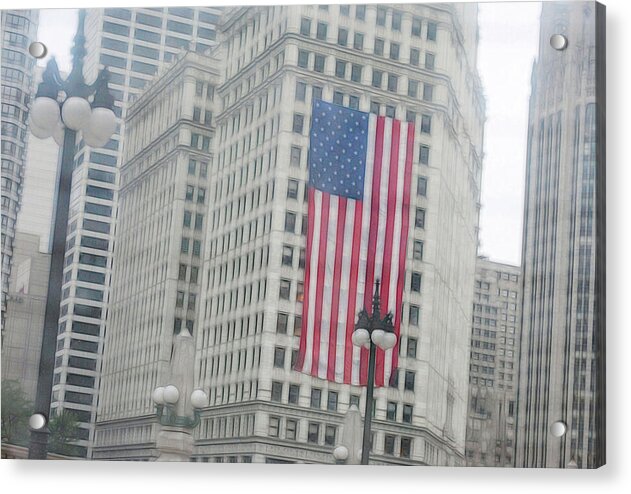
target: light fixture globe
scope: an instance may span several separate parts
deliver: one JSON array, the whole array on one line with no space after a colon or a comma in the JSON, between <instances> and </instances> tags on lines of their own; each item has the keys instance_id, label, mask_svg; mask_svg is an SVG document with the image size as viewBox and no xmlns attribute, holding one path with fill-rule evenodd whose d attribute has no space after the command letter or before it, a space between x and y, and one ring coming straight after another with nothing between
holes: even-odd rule
<instances>
[{"instance_id":1,"label":"light fixture globe","mask_svg":"<svg viewBox=\"0 0 631 494\"><path fill-rule=\"evenodd\" d=\"M169 385L164 388L163 396L165 403L170 404L174 404L178 402L180 393L177 387L173 385Z\"/></svg>"},{"instance_id":2,"label":"light fixture globe","mask_svg":"<svg viewBox=\"0 0 631 494\"><path fill-rule=\"evenodd\" d=\"M349 453L348 448L342 445L336 447L333 451L333 455L335 459L339 461L343 461L347 459L349 455Z\"/></svg>"},{"instance_id":3,"label":"light fixture globe","mask_svg":"<svg viewBox=\"0 0 631 494\"><path fill-rule=\"evenodd\" d=\"M62 118L65 125L72 130L79 130L85 128L87 128L92 111L89 102L83 98L74 96L67 99L63 104L61 112Z\"/></svg>"},{"instance_id":4,"label":"light fixture globe","mask_svg":"<svg viewBox=\"0 0 631 494\"><path fill-rule=\"evenodd\" d=\"M39 139L46 139L52 136L54 127L50 129L46 127L40 127L31 122L29 127L32 135Z\"/></svg>"},{"instance_id":5,"label":"light fixture globe","mask_svg":"<svg viewBox=\"0 0 631 494\"><path fill-rule=\"evenodd\" d=\"M48 97L37 97L34 101L29 112L32 126L44 130L48 130L52 133L60 117L60 113L59 106L56 100Z\"/></svg>"},{"instance_id":6,"label":"light fixture globe","mask_svg":"<svg viewBox=\"0 0 631 494\"><path fill-rule=\"evenodd\" d=\"M372 332L371 337L372 341L379 347L383 347L383 339L385 335L384 331L380 329L377 329Z\"/></svg>"},{"instance_id":7,"label":"light fixture globe","mask_svg":"<svg viewBox=\"0 0 631 494\"><path fill-rule=\"evenodd\" d=\"M206 393L201 389L197 389L192 392L191 397L191 404L195 409L200 409L207 405L208 401L208 397Z\"/></svg>"},{"instance_id":8,"label":"light fixture globe","mask_svg":"<svg viewBox=\"0 0 631 494\"><path fill-rule=\"evenodd\" d=\"M64 141L65 129L61 121L58 121L57 125L52 135L55 141L59 146L63 146Z\"/></svg>"},{"instance_id":9,"label":"light fixture globe","mask_svg":"<svg viewBox=\"0 0 631 494\"><path fill-rule=\"evenodd\" d=\"M109 141L110 137L103 137L93 134L89 129L85 129L82 134L84 142L89 146L93 148L99 148L104 146Z\"/></svg>"},{"instance_id":10,"label":"light fixture globe","mask_svg":"<svg viewBox=\"0 0 631 494\"><path fill-rule=\"evenodd\" d=\"M156 387L152 394L152 398L155 404L159 405L163 405L165 404L164 395L164 387Z\"/></svg>"},{"instance_id":11,"label":"light fixture globe","mask_svg":"<svg viewBox=\"0 0 631 494\"><path fill-rule=\"evenodd\" d=\"M393 333L386 332L388 333L385 333L382 339L382 348L386 350L392 349L396 345L397 339L396 335Z\"/></svg>"},{"instance_id":12,"label":"light fixture globe","mask_svg":"<svg viewBox=\"0 0 631 494\"><path fill-rule=\"evenodd\" d=\"M370 335L366 329L360 328L361 329L356 329L353 333L351 338L352 342L355 346L361 346L370 341Z\"/></svg>"},{"instance_id":13,"label":"light fixture globe","mask_svg":"<svg viewBox=\"0 0 631 494\"><path fill-rule=\"evenodd\" d=\"M109 140L116 129L116 116L110 108L97 107L92 109L86 132L89 132L91 135L101 139L105 139L105 143Z\"/></svg>"}]
</instances>

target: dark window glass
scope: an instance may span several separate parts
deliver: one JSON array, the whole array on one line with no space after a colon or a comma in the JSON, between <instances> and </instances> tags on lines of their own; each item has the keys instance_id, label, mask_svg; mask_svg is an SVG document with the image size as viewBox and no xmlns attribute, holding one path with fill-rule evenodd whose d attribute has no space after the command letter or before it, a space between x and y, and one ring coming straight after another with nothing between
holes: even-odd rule
<instances>
[{"instance_id":1,"label":"dark window glass","mask_svg":"<svg viewBox=\"0 0 631 494\"><path fill-rule=\"evenodd\" d=\"M404 388L406 390L414 391L415 383L415 373L412 371L405 371L405 375Z\"/></svg>"},{"instance_id":2,"label":"dark window glass","mask_svg":"<svg viewBox=\"0 0 631 494\"><path fill-rule=\"evenodd\" d=\"M425 68L429 70L434 70L435 68L435 55L431 53L426 53L425 56Z\"/></svg>"},{"instance_id":3,"label":"dark window glass","mask_svg":"<svg viewBox=\"0 0 631 494\"><path fill-rule=\"evenodd\" d=\"M431 132L431 116L429 115L422 115L421 124L421 132L423 133L430 134Z\"/></svg>"},{"instance_id":4,"label":"dark window glass","mask_svg":"<svg viewBox=\"0 0 631 494\"><path fill-rule=\"evenodd\" d=\"M160 33L149 31L142 29L136 28L134 31L134 37L140 40L153 43L160 44L161 40Z\"/></svg>"},{"instance_id":5,"label":"dark window glass","mask_svg":"<svg viewBox=\"0 0 631 494\"><path fill-rule=\"evenodd\" d=\"M75 304L74 306L73 313L76 315L86 317L95 318L97 319L101 317L102 312L101 308L97 307L89 306L81 304Z\"/></svg>"},{"instance_id":6,"label":"dark window glass","mask_svg":"<svg viewBox=\"0 0 631 494\"><path fill-rule=\"evenodd\" d=\"M429 163L429 153L430 149L429 146L425 145L421 145L420 147L419 158L420 163L423 164L428 165Z\"/></svg>"},{"instance_id":7,"label":"dark window glass","mask_svg":"<svg viewBox=\"0 0 631 494\"><path fill-rule=\"evenodd\" d=\"M408 337L407 343L406 356L412 358L416 358L417 352L417 339L415 338Z\"/></svg>"},{"instance_id":8,"label":"dark window glass","mask_svg":"<svg viewBox=\"0 0 631 494\"><path fill-rule=\"evenodd\" d=\"M327 410L332 411L337 411L338 403L338 393L334 391L330 391L328 392L327 403Z\"/></svg>"},{"instance_id":9,"label":"dark window glass","mask_svg":"<svg viewBox=\"0 0 631 494\"><path fill-rule=\"evenodd\" d=\"M411 48L410 53L410 64L414 66L418 66L420 62L420 53L419 49Z\"/></svg>"},{"instance_id":10,"label":"dark window glass","mask_svg":"<svg viewBox=\"0 0 631 494\"><path fill-rule=\"evenodd\" d=\"M346 46L348 42L348 30L343 28L339 28L338 33L338 44L342 46Z\"/></svg>"},{"instance_id":11,"label":"dark window glass","mask_svg":"<svg viewBox=\"0 0 631 494\"><path fill-rule=\"evenodd\" d=\"M140 24L148 25L149 26L161 28L162 24L162 19L159 17L157 17L138 12L136 14L136 22Z\"/></svg>"},{"instance_id":12,"label":"dark window glass","mask_svg":"<svg viewBox=\"0 0 631 494\"><path fill-rule=\"evenodd\" d=\"M417 272L412 272L411 277L411 285L410 287L411 291L416 292L420 292L421 290L421 274Z\"/></svg>"},{"instance_id":13,"label":"dark window glass","mask_svg":"<svg viewBox=\"0 0 631 494\"><path fill-rule=\"evenodd\" d=\"M437 24L432 22L428 22L427 27L427 40L434 41L436 40L437 32Z\"/></svg>"},{"instance_id":14,"label":"dark window glass","mask_svg":"<svg viewBox=\"0 0 631 494\"><path fill-rule=\"evenodd\" d=\"M80 334L95 336L100 336L100 329L99 325L93 324L77 321L72 321L72 332Z\"/></svg>"},{"instance_id":15,"label":"dark window glass","mask_svg":"<svg viewBox=\"0 0 631 494\"><path fill-rule=\"evenodd\" d=\"M154 65L138 61L133 61L132 63L131 70L135 72L139 72L145 74L154 75L158 68Z\"/></svg>"},{"instance_id":16,"label":"dark window glass","mask_svg":"<svg viewBox=\"0 0 631 494\"><path fill-rule=\"evenodd\" d=\"M324 72L325 64L325 56L323 55L316 54L314 60L314 71L317 72L323 73Z\"/></svg>"},{"instance_id":17,"label":"dark window glass","mask_svg":"<svg viewBox=\"0 0 631 494\"><path fill-rule=\"evenodd\" d=\"M79 269L77 272L77 281L83 281L97 284L101 284L101 285L105 283L105 274L86 270Z\"/></svg>"},{"instance_id":18,"label":"dark window glass","mask_svg":"<svg viewBox=\"0 0 631 494\"><path fill-rule=\"evenodd\" d=\"M307 18L301 18L300 33L302 35L306 36L310 36L311 24L311 19Z\"/></svg>"},{"instance_id":19,"label":"dark window glass","mask_svg":"<svg viewBox=\"0 0 631 494\"><path fill-rule=\"evenodd\" d=\"M359 50L363 50L364 46L364 35L365 34L356 32L354 35L353 46L354 49Z\"/></svg>"},{"instance_id":20,"label":"dark window glass","mask_svg":"<svg viewBox=\"0 0 631 494\"><path fill-rule=\"evenodd\" d=\"M142 56L148 58L155 60L159 60L159 50L152 48L147 47L140 45L134 45L133 50L134 55Z\"/></svg>"},{"instance_id":21,"label":"dark window glass","mask_svg":"<svg viewBox=\"0 0 631 494\"><path fill-rule=\"evenodd\" d=\"M274 367L280 368L284 368L285 358L285 348L281 347L275 347L274 354Z\"/></svg>"},{"instance_id":22,"label":"dark window glass","mask_svg":"<svg viewBox=\"0 0 631 494\"><path fill-rule=\"evenodd\" d=\"M125 37L129 36L129 27L119 24L107 21L106 20L103 24L102 28L104 32L120 35Z\"/></svg>"},{"instance_id":23,"label":"dark window glass","mask_svg":"<svg viewBox=\"0 0 631 494\"><path fill-rule=\"evenodd\" d=\"M300 388L299 385L294 384L290 384L289 389L289 395L288 402L291 404L298 404L299 398L299 392Z\"/></svg>"},{"instance_id":24,"label":"dark window glass","mask_svg":"<svg viewBox=\"0 0 631 494\"><path fill-rule=\"evenodd\" d=\"M375 40L374 47L374 51L375 55L383 56L384 52L384 40L380 38L376 38Z\"/></svg>"},{"instance_id":25,"label":"dark window glass","mask_svg":"<svg viewBox=\"0 0 631 494\"><path fill-rule=\"evenodd\" d=\"M318 40L326 41L328 26L327 24L322 22L318 22L316 36Z\"/></svg>"},{"instance_id":26,"label":"dark window glass","mask_svg":"<svg viewBox=\"0 0 631 494\"><path fill-rule=\"evenodd\" d=\"M397 403L395 402L388 401L387 403L386 416L387 420L396 421L397 415Z\"/></svg>"},{"instance_id":27,"label":"dark window glass","mask_svg":"<svg viewBox=\"0 0 631 494\"><path fill-rule=\"evenodd\" d=\"M319 436L320 424L311 422L309 422L308 427L308 435L307 439L309 443L316 443L316 445L319 441Z\"/></svg>"},{"instance_id":28,"label":"dark window glass","mask_svg":"<svg viewBox=\"0 0 631 494\"><path fill-rule=\"evenodd\" d=\"M390 47L390 58L393 60L399 60L400 49L400 45L396 43L391 42Z\"/></svg>"},{"instance_id":29,"label":"dark window glass","mask_svg":"<svg viewBox=\"0 0 631 494\"><path fill-rule=\"evenodd\" d=\"M429 84L424 84L423 89L423 100L431 102L432 100L433 102L433 94L434 86Z\"/></svg>"},{"instance_id":30,"label":"dark window glass","mask_svg":"<svg viewBox=\"0 0 631 494\"><path fill-rule=\"evenodd\" d=\"M111 217L112 210L111 206L107 206L98 204L90 203L85 203L85 212L88 213L102 216Z\"/></svg>"},{"instance_id":31,"label":"dark window glass","mask_svg":"<svg viewBox=\"0 0 631 494\"><path fill-rule=\"evenodd\" d=\"M107 263L107 258L103 256L100 256L92 254L85 253L81 253L79 257L79 263L89 265L100 267L106 267Z\"/></svg>"},{"instance_id":32,"label":"dark window glass","mask_svg":"<svg viewBox=\"0 0 631 494\"><path fill-rule=\"evenodd\" d=\"M410 458L411 453L411 449L412 439L408 437L403 437L401 438L400 449L400 457L405 458Z\"/></svg>"},{"instance_id":33,"label":"dark window glass","mask_svg":"<svg viewBox=\"0 0 631 494\"><path fill-rule=\"evenodd\" d=\"M274 381L272 382L271 399L272 401L279 402L282 400L282 395L283 383Z\"/></svg>"},{"instance_id":34,"label":"dark window glass","mask_svg":"<svg viewBox=\"0 0 631 494\"><path fill-rule=\"evenodd\" d=\"M303 50L299 50L298 59L298 66L302 68L308 68L309 52Z\"/></svg>"},{"instance_id":35,"label":"dark window glass","mask_svg":"<svg viewBox=\"0 0 631 494\"><path fill-rule=\"evenodd\" d=\"M387 434L386 434L384 438L384 453L388 455L394 455L395 440L395 436Z\"/></svg>"},{"instance_id":36,"label":"dark window glass","mask_svg":"<svg viewBox=\"0 0 631 494\"><path fill-rule=\"evenodd\" d=\"M421 31L422 21L420 18L414 17L412 20L411 35L415 37L420 37L421 35Z\"/></svg>"},{"instance_id":37,"label":"dark window glass","mask_svg":"<svg viewBox=\"0 0 631 494\"><path fill-rule=\"evenodd\" d=\"M322 390L318 388L312 388L311 393L310 402L310 406L313 408L318 408L318 410L321 406L321 398Z\"/></svg>"},{"instance_id":38,"label":"dark window glass","mask_svg":"<svg viewBox=\"0 0 631 494\"><path fill-rule=\"evenodd\" d=\"M427 194L427 178L425 177L418 177L417 186L417 195L420 196L425 197Z\"/></svg>"},{"instance_id":39,"label":"dark window glass","mask_svg":"<svg viewBox=\"0 0 631 494\"><path fill-rule=\"evenodd\" d=\"M403 410L402 421L405 423L412 423L413 413L413 406L408 404L404 404L403 406Z\"/></svg>"},{"instance_id":40,"label":"dark window glass","mask_svg":"<svg viewBox=\"0 0 631 494\"><path fill-rule=\"evenodd\" d=\"M336 426L327 424L325 428L325 445L327 445L331 446L335 445L336 439L337 428Z\"/></svg>"},{"instance_id":41,"label":"dark window glass","mask_svg":"<svg viewBox=\"0 0 631 494\"><path fill-rule=\"evenodd\" d=\"M167 30L172 31L179 33L190 35L192 35L192 25L172 20L167 20Z\"/></svg>"},{"instance_id":42,"label":"dark window glass","mask_svg":"<svg viewBox=\"0 0 631 494\"><path fill-rule=\"evenodd\" d=\"M117 40L112 39L104 37L101 42L102 47L116 51L126 53L128 49L128 43L123 41Z\"/></svg>"}]
</instances>

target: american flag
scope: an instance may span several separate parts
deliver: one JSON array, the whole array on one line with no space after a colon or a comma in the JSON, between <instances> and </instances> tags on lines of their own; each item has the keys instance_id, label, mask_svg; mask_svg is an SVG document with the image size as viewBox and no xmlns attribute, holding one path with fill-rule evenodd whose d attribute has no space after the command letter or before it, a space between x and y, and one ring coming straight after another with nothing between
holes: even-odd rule
<instances>
[{"instance_id":1,"label":"american flag","mask_svg":"<svg viewBox=\"0 0 631 494\"><path fill-rule=\"evenodd\" d=\"M320 378L341 383L367 384L369 350L354 346L351 341L358 312L364 307L371 312L375 278L381 279L381 317L392 311L397 341L400 332L401 314L410 209L410 190L414 133L414 124L342 107L317 100L313 104L310 137L308 199L308 221L302 329L296 369ZM393 349L385 351L377 348L375 386L387 384L398 363L398 343Z\"/></svg>"}]
</instances>

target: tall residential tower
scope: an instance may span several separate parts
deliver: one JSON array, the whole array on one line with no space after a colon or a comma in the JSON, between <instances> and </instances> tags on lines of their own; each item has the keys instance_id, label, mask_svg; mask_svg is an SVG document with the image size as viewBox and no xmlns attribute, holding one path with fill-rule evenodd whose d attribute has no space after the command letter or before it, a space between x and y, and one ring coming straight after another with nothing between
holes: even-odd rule
<instances>
[{"instance_id":1,"label":"tall residential tower","mask_svg":"<svg viewBox=\"0 0 631 494\"><path fill-rule=\"evenodd\" d=\"M219 8L198 8L170 7L166 8L110 9L88 9L85 22L87 55L85 61L85 80L93 81L101 67L107 66L111 74L110 87L116 101L114 110L120 120L114 136L103 148L92 149L81 140L77 144L70 208L62 300L55 368L51 414L64 409L72 411L81 421L81 440L79 444L85 454L89 454L89 439L95 419L100 361L106 325L115 223L122 142L129 103L161 69L165 64L174 61L180 50L206 51L214 44Z\"/></svg>"},{"instance_id":2,"label":"tall residential tower","mask_svg":"<svg viewBox=\"0 0 631 494\"><path fill-rule=\"evenodd\" d=\"M31 92L33 85L33 72L36 59L30 55L28 49L37 34L39 15L38 10L2 10L1 15L1 30L3 38L1 48L1 87L2 92L1 127L2 196L1 217L2 222L1 249L2 253L1 288L1 312L0 317L3 328L6 309L8 287L13 257L13 247L17 217L20 209L28 135L27 119Z\"/></svg>"}]
</instances>

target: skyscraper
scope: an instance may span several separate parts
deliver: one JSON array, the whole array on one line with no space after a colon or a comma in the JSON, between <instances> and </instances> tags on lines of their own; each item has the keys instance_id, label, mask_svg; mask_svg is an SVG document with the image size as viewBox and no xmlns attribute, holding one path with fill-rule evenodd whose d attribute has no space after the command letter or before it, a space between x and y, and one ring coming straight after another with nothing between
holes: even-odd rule
<instances>
[{"instance_id":1,"label":"skyscraper","mask_svg":"<svg viewBox=\"0 0 631 494\"><path fill-rule=\"evenodd\" d=\"M165 384L174 335L184 328L195 334L199 295L202 284L201 272L204 231L207 227L209 167L211 160L210 148L214 135L213 111L219 64L207 56L188 53L170 67L129 109L127 120L126 151L121 173L119 204L119 217L107 335L101 379L97 443L93 458L102 458L101 447L111 444L114 429L121 432L117 444L126 444L134 440L146 442L154 425L145 418L153 412L152 391L156 386ZM118 452L120 458L136 452Z\"/></svg>"},{"instance_id":2,"label":"skyscraper","mask_svg":"<svg viewBox=\"0 0 631 494\"><path fill-rule=\"evenodd\" d=\"M510 467L514 465L516 412L522 299L521 295L522 279L520 267L491 261L484 257L477 258L471 338L471 350L466 452L468 466L501 466Z\"/></svg>"},{"instance_id":3,"label":"skyscraper","mask_svg":"<svg viewBox=\"0 0 631 494\"><path fill-rule=\"evenodd\" d=\"M210 392L197 433L194 458L201 461L254 462L333 462L332 449L340 439L343 417L350 404L362 405L363 388L319 380L292 370L300 335L305 257L307 156L311 104L315 98L416 123L412 215L407 256L400 366L391 386L377 389L372 458L376 463L457 465L464 463L469 344L481 165L484 100L476 71L477 7L473 4L385 6L369 5L274 6L230 9L222 21L218 52L222 77L216 89L216 136L210 165L201 284L192 328L197 341L196 386ZM129 376L136 396L128 399L107 391L100 406L109 413L99 417L96 450L99 458L155 458L155 432L151 394L155 374L133 377L127 371L136 361L126 354L112 357L112 387L118 374ZM171 320L159 327L176 329L185 320L180 307L192 293L189 287L168 301ZM163 358L159 340L168 334L150 336L155 352L144 352L141 365ZM116 328L128 343L143 337L142 326ZM451 44L452 35L463 39L462 45Z\"/></svg>"},{"instance_id":4,"label":"skyscraper","mask_svg":"<svg viewBox=\"0 0 631 494\"><path fill-rule=\"evenodd\" d=\"M1 52L2 61L1 74L2 102L1 121L2 127L1 150L2 172L2 273L1 318L3 328L6 309L6 300L13 257L13 244L15 236L15 227L21 203L22 181L24 174L24 169L28 136L28 108L32 86L33 73L35 58L30 55L28 49L36 37L39 17L39 10L3 10L0 15L3 38Z\"/></svg>"},{"instance_id":5,"label":"skyscraper","mask_svg":"<svg viewBox=\"0 0 631 494\"><path fill-rule=\"evenodd\" d=\"M51 414L64 409L74 412L81 423L81 440L78 445L88 455L89 439L95 418L99 368L105 328L118 191L118 172L121 162L122 137L124 133L126 113L129 103L159 71L165 64L173 61L180 50L188 48L202 53L214 44L215 28L220 10L216 8L173 8L123 9L88 9L85 23L87 55L85 61L85 79L92 82L101 66L107 66L111 74L110 88L116 99L114 111L120 119L116 133L103 148L92 149L81 140L77 144L70 208L62 300L55 368Z\"/></svg>"},{"instance_id":6,"label":"skyscraper","mask_svg":"<svg viewBox=\"0 0 631 494\"><path fill-rule=\"evenodd\" d=\"M533 67L529 122L523 246L524 280L523 326L519 392L517 466L530 467L598 467L605 462L604 435L604 336L605 327L604 244L605 240L604 185L604 74L604 17L604 6L591 2L543 3L538 58ZM568 40L566 49L554 50L549 43L553 34L563 34ZM567 432L560 437L552 436L551 427L556 421L567 425Z\"/></svg>"}]
</instances>

